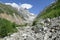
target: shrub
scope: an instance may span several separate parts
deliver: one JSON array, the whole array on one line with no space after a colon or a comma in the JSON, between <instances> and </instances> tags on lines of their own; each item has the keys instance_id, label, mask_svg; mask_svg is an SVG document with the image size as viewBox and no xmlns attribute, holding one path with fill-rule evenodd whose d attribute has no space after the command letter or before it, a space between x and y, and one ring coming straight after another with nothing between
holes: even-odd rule
<instances>
[{"instance_id":1,"label":"shrub","mask_svg":"<svg viewBox=\"0 0 60 40\"><path fill-rule=\"evenodd\" d=\"M16 32L16 24L15 23L11 23L11 22L5 19L0 18L0 37L3 37L8 36L9 32L11 35L11 33Z\"/></svg>"}]
</instances>

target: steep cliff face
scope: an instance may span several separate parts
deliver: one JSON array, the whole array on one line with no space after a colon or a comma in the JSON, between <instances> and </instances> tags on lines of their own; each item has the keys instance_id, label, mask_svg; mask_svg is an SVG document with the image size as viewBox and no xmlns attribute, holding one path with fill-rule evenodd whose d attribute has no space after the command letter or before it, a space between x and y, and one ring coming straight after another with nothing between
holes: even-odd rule
<instances>
[{"instance_id":1,"label":"steep cliff face","mask_svg":"<svg viewBox=\"0 0 60 40\"><path fill-rule=\"evenodd\" d=\"M32 15L27 9L21 8L19 10L15 8L10 5L2 4L0 2L0 18L3 18L8 20L12 22L15 22L17 24L23 24L28 23L34 19L35 17L35 15Z\"/></svg>"},{"instance_id":2,"label":"steep cliff face","mask_svg":"<svg viewBox=\"0 0 60 40\"><path fill-rule=\"evenodd\" d=\"M3 18L8 20L12 22L15 22L17 24L22 24L23 23L23 19L18 15L17 16L14 12L13 16L11 15L9 15L5 13L1 13L0 16L0 18Z\"/></svg>"},{"instance_id":3,"label":"steep cliff face","mask_svg":"<svg viewBox=\"0 0 60 40\"><path fill-rule=\"evenodd\" d=\"M20 16L23 18L24 22L29 23L33 22L33 21L36 16L28 11L27 9L21 8L20 7L19 12Z\"/></svg>"},{"instance_id":4,"label":"steep cliff face","mask_svg":"<svg viewBox=\"0 0 60 40\"><path fill-rule=\"evenodd\" d=\"M22 27L27 25L27 24L31 25L31 22L32 24L34 17L35 19L35 15L34 14L30 14L30 13L27 9L21 8L18 10L10 5L1 4L0 2L0 39L2 36L2 38L6 36L10 35L15 32L17 32L17 28L15 27Z\"/></svg>"},{"instance_id":5,"label":"steep cliff face","mask_svg":"<svg viewBox=\"0 0 60 40\"><path fill-rule=\"evenodd\" d=\"M23 22L23 18L21 18L21 17L18 13L18 11L11 6L3 4L0 3L0 18L3 18L8 20L12 22L15 22L17 24L22 24Z\"/></svg>"}]
</instances>

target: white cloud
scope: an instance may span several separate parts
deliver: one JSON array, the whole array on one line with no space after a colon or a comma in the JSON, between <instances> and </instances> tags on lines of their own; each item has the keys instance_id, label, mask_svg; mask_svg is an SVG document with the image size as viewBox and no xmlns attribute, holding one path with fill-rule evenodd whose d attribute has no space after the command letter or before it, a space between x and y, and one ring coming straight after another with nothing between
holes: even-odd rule
<instances>
[{"instance_id":1,"label":"white cloud","mask_svg":"<svg viewBox=\"0 0 60 40\"><path fill-rule=\"evenodd\" d=\"M4 3L7 5L11 5L12 7L19 8L19 5L15 3Z\"/></svg>"},{"instance_id":2,"label":"white cloud","mask_svg":"<svg viewBox=\"0 0 60 40\"><path fill-rule=\"evenodd\" d=\"M16 8L19 9L20 7L28 9L32 8L32 5L30 4L19 4L21 5L14 3L4 3L7 5L11 5L11 6Z\"/></svg>"},{"instance_id":3,"label":"white cloud","mask_svg":"<svg viewBox=\"0 0 60 40\"><path fill-rule=\"evenodd\" d=\"M23 8L29 9L33 7L32 6L31 4L21 4L20 6Z\"/></svg>"}]
</instances>

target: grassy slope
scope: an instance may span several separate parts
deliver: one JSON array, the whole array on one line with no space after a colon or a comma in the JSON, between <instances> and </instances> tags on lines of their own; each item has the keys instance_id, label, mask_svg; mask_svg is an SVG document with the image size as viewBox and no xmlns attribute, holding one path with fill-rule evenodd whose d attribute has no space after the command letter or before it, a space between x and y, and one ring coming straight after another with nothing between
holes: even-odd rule
<instances>
[{"instance_id":1,"label":"grassy slope","mask_svg":"<svg viewBox=\"0 0 60 40\"><path fill-rule=\"evenodd\" d=\"M58 1L52 4L48 7L40 14L39 13L38 18L48 18L46 17L51 18L60 16L60 1L58 0Z\"/></svg>"},{"instance_id":2,"label":"grassy slope","mask_svg":"<svg viewBox=\"0 0 60 40\"><path fill-rule=\"evenodd\" d=\"M1 16L0 19L0 39L2 36L2 38L11 34L17 31L16 27L20 26L18 27L22 26L21 27L28 25L26 24L19 25L14 23L13 23L10 21L6 19L3 19ZM8 5L2 4L0 2L0 14L3 13L7 13L5 14L12 15L12 17L14 12L18 17L18 14L20 18L22 16L20 15L19 15L17 10L12 7ZM22 19L23 19L23 18L22 17Z\"/></svg>"},{"instance_id":3,"label":"grassy slope","mask_svg":"<svg viewBox=\"0 0 60 40\"><path fill-rule=\"evenodd\" d=\"M4 37L11 34L12 33L18 31L16 30L17 24L11 22L5 19L1 18L0 19L0 37ZM12 15L14 14L12 13L18 14L17 10L16 10L10 6L9 5L1 4L0 2L0 13L6 13Z\"/></svg>"},{"instance_id":4,"label":"grassy slope","mask_svg":"<svg viewBox=\"0 0 60 40\"><path fill-rule=\"evenodd\" d=\"M12 33L17 31L16 28L17 25L15 23L11 23L11 22L5 19L1 18L0 19L0 37L4 37L11 34ZM8 35L8 33L9 33L9 34Z\"/></svg>"},{"instance_id":5,"label":"grassy slope","mask_svg":"<svg viewBox=\"0 0 60 40\"><path fill-rule=\"evenodd\" d=\"M12 14L14 13L18 14L17 10L16 10L12 7L11 6L0 3L0 13L5 13L13 15Z\"/></svg>"},{"instance_id":6,"label":"grassy slope","mask_svg":"<svg viewBox=\"0 0 60 40\"><path fill-rule=\"evenodd\" d=\"M37 23L41 18L45 19L46 18L52 18L60 16L60 0L58 0L54 3L53 3L45 9L39 14L38 15L34 22L33 21L33 25L36 25L36 21Z\"/></svg>"}]
</instances>

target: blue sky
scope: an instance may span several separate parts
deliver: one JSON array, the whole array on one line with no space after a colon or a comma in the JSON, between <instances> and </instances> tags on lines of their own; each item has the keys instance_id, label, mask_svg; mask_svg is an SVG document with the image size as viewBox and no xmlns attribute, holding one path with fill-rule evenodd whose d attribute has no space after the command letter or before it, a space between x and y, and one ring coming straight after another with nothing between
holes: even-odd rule
<instances>
[{"instance_id":1,"label":"blue sky","mask_svg":"<svg viewBox=\"0 0 60 40\"><path fill-rule=\"evenodd\" d=\"M14 3L21 4L19 3L23 4L28 3L26 4L31 4L33 6L30 10L29 8L29 11L35 14L37 14L41 12L42 10L53 2L55 1L53 0L0 0L0 2L7 3Z\"/></svg>"}]
</instances>

